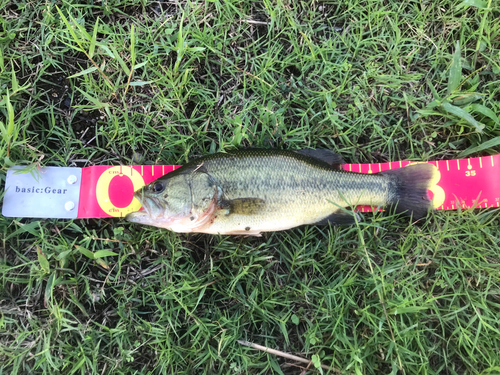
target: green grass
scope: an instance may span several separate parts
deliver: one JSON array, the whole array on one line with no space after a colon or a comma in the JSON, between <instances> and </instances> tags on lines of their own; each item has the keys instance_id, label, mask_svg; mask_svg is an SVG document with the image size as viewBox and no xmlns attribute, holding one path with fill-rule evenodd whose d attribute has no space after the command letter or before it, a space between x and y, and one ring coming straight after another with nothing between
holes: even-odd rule
<instances>
[{"instance_id":1,"label":"green grass","mask_svg":"<svg viewBox=\"0 0 500 375\"><path fill-rule=\"evenodd\" d=\"M103 2L18 1L0 3L1 181L12 164L66 166L131 164L180 164L197 155L251 146L285 148L321 147L338 151L349 162L376 162L402 160L440 160L500 153L500 8L497 0L471 1L460 8L460 1L334 1L321 2L263 1L151 2L135 0L110 0ZM272 373L299 374L308 366L238 345L237 340L245 340L330 365L332 374L500 374L500 215L493 209L433 213L416 226L399 217L367 214L358 226L325 228L313 226L251 238L199 235L180 235L115 220L45 220L0 218L1 244L0 267L0 374L75 374ZM94 251L109 250L119 254L98 262L83 255L78 246ZM321 372L311 364L305 373Z\"/></svg>"}]
</instances>

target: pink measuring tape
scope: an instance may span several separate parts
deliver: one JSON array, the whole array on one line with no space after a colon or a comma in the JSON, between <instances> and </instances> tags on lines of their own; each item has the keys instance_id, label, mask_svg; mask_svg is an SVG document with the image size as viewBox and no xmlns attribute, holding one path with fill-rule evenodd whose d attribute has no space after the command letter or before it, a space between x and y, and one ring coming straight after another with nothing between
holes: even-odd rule
<instances>
[{"instance_id":1,"label":"pink measuring tape","mask_svg":"<svg viewBox=\"0 0 500 375\"><path fill-rule=\"evenodd\" d=\"M133 192L142 186L149 183L179 167L170 165L156 165L152 166L116 166L112 167L102 166L83 168L82 175L82 184L78 216L80 218L111 217L123 217L130 212L140 210L140 203L133 198ZM428 162L435 165L440 173L440 177L436 184L429 189L435 209L444 210L474 207L483 208L500 206L500 155L486 157ZM375 173L391 169L400 168L415 162L407 161L371 164L347 164L342 166L344 170L362 173ZM367 206L359 206L362 213L372 210Z\"/></svg>"},{"instance_id":2,"label":"pink measuring tape","mask_svg":"<svg viewBox=\"0 0 500 375\"><path fill-rule=\"evenodd\" d=\"M134 191L179 167L171 165L140 165L136 166L95 166L83 168L48 167L42 169L37 179L28 173L16 174L15 169L7 171L6 190L2 212L4 216L13 217L76 218L94 218L125 217L128 213L140 210L141 205L133 196ZM435 165L440 173L439 178L429 191L435 209L446 210L475 207L479 208L500 207L500 155L482 157L428 162ZM362 173L374 173L403 167L414 162L410 161L368 164L347 164L342 166L344 170ZM370 206L358 206L361 212L372 211Z\"/></svg>"}]
</instances>

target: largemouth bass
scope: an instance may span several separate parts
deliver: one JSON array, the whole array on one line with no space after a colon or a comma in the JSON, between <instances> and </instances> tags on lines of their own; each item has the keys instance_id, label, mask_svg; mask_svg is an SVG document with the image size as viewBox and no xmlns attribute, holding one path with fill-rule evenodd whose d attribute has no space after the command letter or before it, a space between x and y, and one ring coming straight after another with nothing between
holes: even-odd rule
<instances>
[{"instance_id":1,"label":"largemouth bass","mask_svg":"<svg viewBox=\"0 0 500 375\"><path fill-rule=\"evenodd\" d=\"M374 174L366 174L343 171L339 169L343 162L340 156L328 150L306 150L292 151L257 149L251 149L209 155L192 161L178 169L156 180L134 193L144 209L130 214L125 218L131 222L159 227L182 233L191 232L218 234L259 236L263 232L284 230L307 224L355 224L354 214L343 209L359 205L370 205L377 207L394 208L396 212L403 212L416 218L423 217L432 206L426 192L438 175L435 165L423 163Z\"/></svg>"}]
</instances>

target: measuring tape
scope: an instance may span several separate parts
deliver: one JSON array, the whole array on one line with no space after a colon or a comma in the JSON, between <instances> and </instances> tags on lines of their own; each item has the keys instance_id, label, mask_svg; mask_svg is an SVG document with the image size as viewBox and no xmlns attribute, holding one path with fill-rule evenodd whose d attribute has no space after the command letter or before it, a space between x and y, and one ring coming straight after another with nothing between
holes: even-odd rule
<instances>
[{"instance_id":1,"label":"measuring tape","mask_svg":"<svg viewBox=\"0 0 500 375\"><path fill-rule=\"evenodd\" d=\"M92 218L125 217L128 213L140 210L141 205L133 196L134 191L181 166L169 165L145 165L143 166L95 166L83 168L46 167L41 169L39 178L28 173L16 174L16 168L7 172L6 187L2 214L7 217L72 218ZM500 207L500 155L485 157L428 162L437 166L440 175L436 183L429 188L435 210L448 210L475 207L479 208ZM403 167L418 162L408 161L368 164L346 164L341 167L347 171L363 173L375 173ZM361 212L372 211L370 206L358 206Z\"/></svg>"}]
</instances>

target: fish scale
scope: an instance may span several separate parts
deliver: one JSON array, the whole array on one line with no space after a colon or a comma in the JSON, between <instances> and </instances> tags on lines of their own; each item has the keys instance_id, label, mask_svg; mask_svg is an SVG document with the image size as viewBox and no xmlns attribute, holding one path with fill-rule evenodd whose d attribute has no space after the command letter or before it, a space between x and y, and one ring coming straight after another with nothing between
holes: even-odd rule
<instances>
[{"instance_id":1,"label":"fish scale","mask_svg":"<svg viewBox=\"0 0 500 375\"><path fill-rule=\"evenodd\" d=\"M287 229L299 225L315 223L324 219L347 205L341 195L349 202L356 202L378 206L386 202L389 181L387 177L371 175L371 176L342 172L329 166L323 166L309 160L281 154L276 155L265 153L245 158L226 159L222 162L208 160L205 165L207 172L215 177L228 199L249 198L260 198L266 202L265 208L256 215L235 214L218 217L210 228L211 233L221 233L227 231L259 231Z\"/></svg>"}]
</instances>

